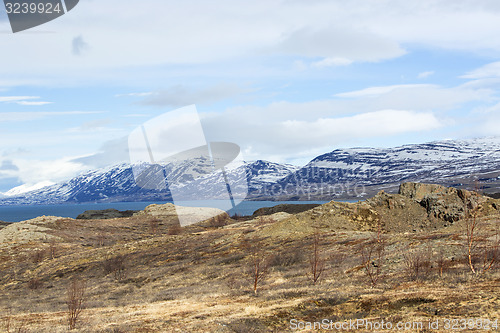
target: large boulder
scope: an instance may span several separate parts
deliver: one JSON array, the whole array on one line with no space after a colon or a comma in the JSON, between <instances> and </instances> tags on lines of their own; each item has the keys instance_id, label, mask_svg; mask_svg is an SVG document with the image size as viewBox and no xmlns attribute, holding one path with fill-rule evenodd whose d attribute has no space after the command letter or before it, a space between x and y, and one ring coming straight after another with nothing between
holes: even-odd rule
<instances>
[{"instance_id":1,"label":"large boulder","mask_svg":"<svg viewBox=\"0 0 500 333\"><path fill-rule=\"evenodd\" d=\"M473 214L488 215L496 211L500 208L500 201L480 195L477 192L431 184L411 183L404 183L400 185L399 194L403 196L411 199L417 202L426 209L428 215L449 222L454 222L472 215Z\"/></svg>"}]
</instances>

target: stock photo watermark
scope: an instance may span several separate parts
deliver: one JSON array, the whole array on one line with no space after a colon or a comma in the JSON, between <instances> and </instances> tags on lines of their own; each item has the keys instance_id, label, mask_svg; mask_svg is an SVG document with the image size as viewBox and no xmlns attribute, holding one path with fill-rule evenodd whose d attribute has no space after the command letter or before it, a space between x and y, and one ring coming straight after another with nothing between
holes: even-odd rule
<instances>
[{"instance_id":1,"label":"stock photo watermark","mask_svg":"<svg viewBox=\"0 0 500 333\"><path fill-rule=\"evenodd\" d=\"M248 186L247 175L240 147L234 143L226 142L207 142L201 122L195 104L165 113L146 122L131 132L128 138L128 147L136 184L143 189L163 191L169 189L174 204L187 199L202 201L204 206L210 201L217 200L217 208L227 211L233 208L245 199L248 194ZM220 210L209 209L193 214L192 210L176 205L176 210L181 226L185 226L203 221L220 214ZM205 187L209 184L210 191L201 191L199 186L192 186L196 180L201 180L200 186Z\"/></svg>"},{"instance_id":2,"label":"stock photo watermark","mask_svg":"<svg viewBox=\"0 0 500 333\"><path fill-rule=\"evenodd\" d=\"M30 29L37 26L44 24L57 18L71 11L79 2L79 0L43 0L39 1L29 0L3 0L5 6L5 10L8 16L12 31L14 33Z\"/></svg>"},{"instance_id":3,"label":"stock photo watermark","mask_svg":"<svg viewBox=\"0 0 500 333\"><path fill-rule=\"evenodd\" d=\"M482 318L455 318L451 319L443 318L427 321L401 321L397 322L387 321L383 319L378 320L356 319L351 319L343 321L335 321L328 319L324 319L312 322L293 319L290 320L290 329L294 331L309 330L313 329L317 330L346 331L366 330L375 331L406 331L437 330L449 330L453 331L464 330L498 330L498 319L493 320Z\"/></svg>"}]
</instances>

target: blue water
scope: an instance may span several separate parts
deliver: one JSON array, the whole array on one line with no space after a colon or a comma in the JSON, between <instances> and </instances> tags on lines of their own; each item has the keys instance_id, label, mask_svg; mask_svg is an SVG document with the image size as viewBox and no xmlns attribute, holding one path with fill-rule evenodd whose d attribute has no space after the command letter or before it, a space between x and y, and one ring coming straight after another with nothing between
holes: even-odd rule
<instances>
[{"instance_id":1,"label":"blue water","mask_svg":"<svg viewBox=\"0 0 500 333\"><path fill-rule=\"evenodd\" d=\"M147 206L151 204L162 204L166 202L120 202L118 203L99 203L77 204L43 205L26 205L0 206L0 220L7 222L18 222L44 215L51 216L57 216L75 218L80 214L87 210L99 210L112 208L120 210L142 210ZM231 215L235 214L242 215L252 215L255 210L264 207L269 207L281 204L301 204L316 203L320 204L328 202L326 201L244 201L228 212ZM185 201L178 203L179 205L197 207L217 207L217 201L204 202L202 201Z\"/></svg>"}]
</instances>

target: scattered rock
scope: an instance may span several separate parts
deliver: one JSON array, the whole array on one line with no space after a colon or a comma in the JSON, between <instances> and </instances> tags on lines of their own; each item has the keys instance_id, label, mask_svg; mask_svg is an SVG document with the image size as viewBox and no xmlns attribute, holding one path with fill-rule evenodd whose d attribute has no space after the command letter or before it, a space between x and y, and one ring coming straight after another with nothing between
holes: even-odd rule
<instances>
[{"instance_id":1,"label":"scattered rock","mask_svg":"<svg viewBox=\"0 0 500 333\"><path fill-rule=\"evenodd\" d=\"M258 209L254 212L252 216L258 216L269 215L274 214L280 212L284 212L290 214L295 214L303 212L314 208L321 205L319 204L281 204L271 207L265 207Z\"/></svg>"},{"instance_id":2,"label":"scattered rock","mask_svg":"<svg viewBox=\"0 0 500 333\"><path fill-rule=\"evenodd\" d=\"M120 211L116 209L106 209L104 210L88 210L81 214L77 216L77 219L108 219L117 218L130 217L139 211L132 210Z\"/></svg>"}]
</instances>

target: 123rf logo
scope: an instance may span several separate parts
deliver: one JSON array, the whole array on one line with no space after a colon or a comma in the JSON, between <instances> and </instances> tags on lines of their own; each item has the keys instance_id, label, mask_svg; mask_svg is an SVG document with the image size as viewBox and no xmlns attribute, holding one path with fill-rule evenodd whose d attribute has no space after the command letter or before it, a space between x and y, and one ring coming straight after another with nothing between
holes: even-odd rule
<instances>
[{"instance_id":1,"label":"123rf logo","mask_svg":"<svg viewBox=\"0 0 500 333\"><path fill-rule=\"evenodd\" d=\"M44 24L61 16L73 9L78 4L79 0L41 0L37 1L31 0L3 0L13 33L19 32L25 30Z\"/></svg>"}]
</instances>

